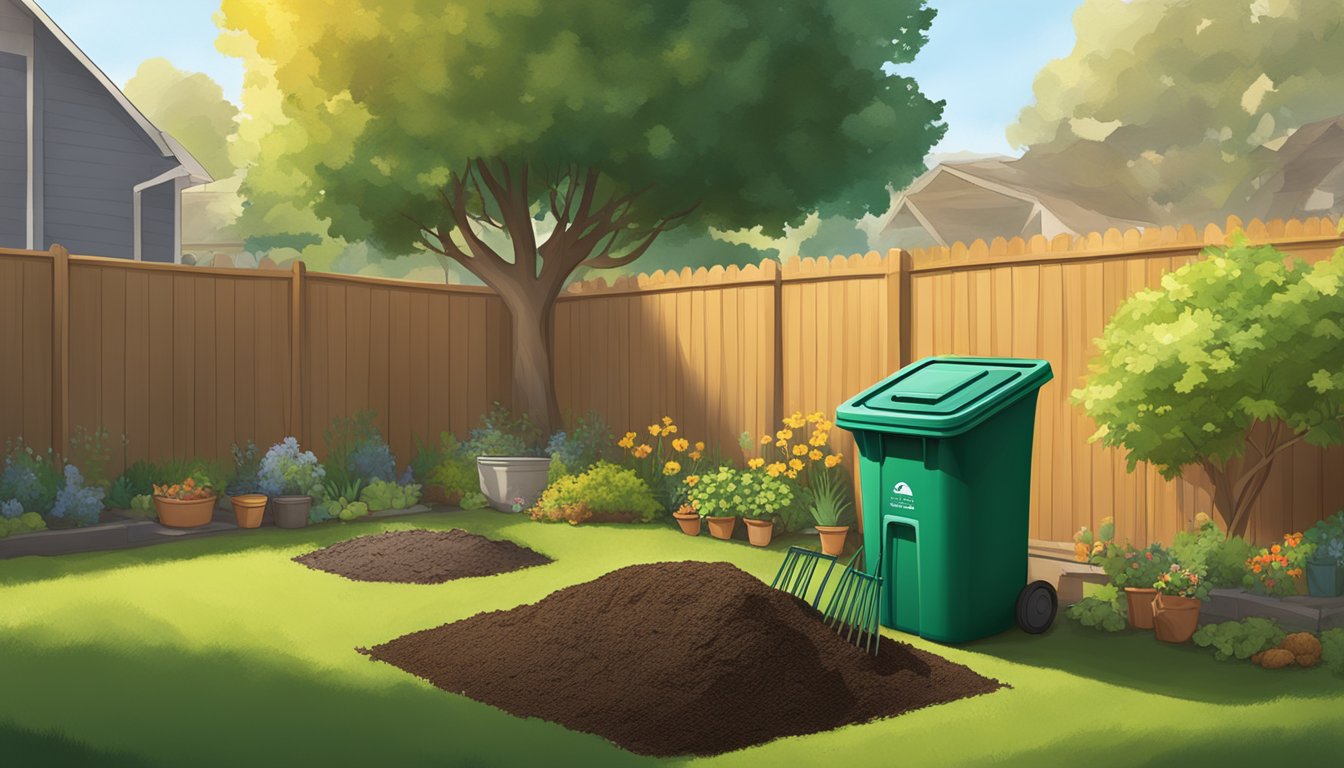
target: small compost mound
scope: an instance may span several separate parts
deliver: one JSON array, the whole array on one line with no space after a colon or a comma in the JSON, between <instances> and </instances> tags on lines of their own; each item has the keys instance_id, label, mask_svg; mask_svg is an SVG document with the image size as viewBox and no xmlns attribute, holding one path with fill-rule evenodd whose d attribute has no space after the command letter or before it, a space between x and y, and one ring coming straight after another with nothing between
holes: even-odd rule
<instances>
[{"instance_id":1,"label":"small compost mound","mask_svg":"<svg viewBox=\"0 0 1344 768\"><path fill-rule=\"evenodd\" d=\"M358 537L294 558L297 563L358 581L436 584L461 578L495 575L551 562L550 558L509 541L496 541L458 529L443 532L423 530L399 531Z\"/></svg>"},{"instance_id":2,"label":"small compost mound","mask_svg":"<svg viewBox=\"0 0 1344 768\"><path fill-rule=\"evenodd\" d=\"M659 756L717 754L786 736L814 733L993 691L1002 684L941 658L884 637L876 659L844 641L824 625L811 607L727 563L678 562L631 566L556 592L534 604L483 614L440 627L413 633L362 651L454 693L460 693L519 716L544 718L580 731L595 733L635 753Z\"/></svg>"}]
</instances>

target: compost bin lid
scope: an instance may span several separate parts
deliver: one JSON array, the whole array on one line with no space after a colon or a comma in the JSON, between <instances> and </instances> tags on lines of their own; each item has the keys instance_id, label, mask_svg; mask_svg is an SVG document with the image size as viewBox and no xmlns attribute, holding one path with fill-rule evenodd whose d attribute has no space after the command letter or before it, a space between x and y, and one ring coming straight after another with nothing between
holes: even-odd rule
<instances>
[{"instance_id":1,"label":"compost bin lid","mask_svg":"<svg viewBox=\"0 0 1344 768\"><path fill-rule=\"evenodd\" d=\"M850 430L869 430L928 437L951 437L967 431L1022 397L1030 395L1053 377L1048 361L1027 359L942 356L927 358L906 367L839 406L836 413L836 424Z\"/></svg>"}]
</instances>

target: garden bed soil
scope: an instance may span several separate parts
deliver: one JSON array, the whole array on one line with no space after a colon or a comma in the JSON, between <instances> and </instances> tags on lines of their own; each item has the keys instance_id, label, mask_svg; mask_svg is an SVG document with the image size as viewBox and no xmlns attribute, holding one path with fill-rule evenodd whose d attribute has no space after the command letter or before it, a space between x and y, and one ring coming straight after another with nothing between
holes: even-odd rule
<instances>
[{"instance_id":1,"label":"garden bed soil","mask_svg":"<svg viewBox=\"0 0 1344 768\"><path fill-rule=\"evenodd\" d=\"M727 563L679 562L631 566L556 592L534 604L482 615L407 635L360 652L394 665L447 691L459 693L523 717L538 717L602 736L632 752L657 756L718 754L788 736L820 732L994 691L1003 684L932 654L883 637L876 658L844 641L822 623L816 610Z\"/></svg>"},{"instance_id":2,"label":"garden bed soil","mask_svg":"<svg viewBox=\"0 0 1344 768\"><path fill-rule=\"evenodd\" d=\"M456 579L493 575L551 562L550 558L509 541L496 541L458 529L443 532L423 530L397 531L354 538L293 558L298 563L357 581L436 584Z\"/></svg>"}]
</instances>

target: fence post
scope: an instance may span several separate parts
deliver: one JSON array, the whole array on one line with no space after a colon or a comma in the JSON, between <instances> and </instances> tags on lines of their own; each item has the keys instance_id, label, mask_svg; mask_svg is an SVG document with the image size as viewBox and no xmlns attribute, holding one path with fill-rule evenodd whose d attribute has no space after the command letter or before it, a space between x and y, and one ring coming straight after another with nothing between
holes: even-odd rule
<instances>
[{"instance_id":1,"label":"fence post","mask_svg":"<svg viewBox=\"0 0 1344 768\"><path fill-rule=\"evenodd\" d=\"M299 441L301 445L306 443L303 420L303 395L304 387L303 364L303 345L305 340L303 330L303 283L306 270L304 263L300 259L295 259L291 269L290 334L289 344L290 358L290 390L289 397L290 405L287 431Z\"/></svg>"},{"instance_id":2,"label":"fence post","mask_svg":"<svg viewBox=\"0 0 1344 768\"><path fill-rule=\"evenodd\" d=\"M69 426L69 251L58 244L53 244L48 251L52 255L53 273L52 336L52 362L51 447L54 452L64 457L68 448Z\"/></svg>"},{"instance_id":3,"label":"fence post","mask_svg":"<svg viewBox=\"0 0 1344 768\"><path fill-rule=\"evenodd\" d=\"M770 262L773 269L773 362L772 381L773 403L770 423L766 425L766 433L769 434L780 427L784 411L784 323L782 297L782 262Z\"/></svg>"},{"instance_id":4,"label":"fence post","mask_svg":"<svg viewBox=\"0 0 1344 768\"><path fill-rule=\"evenodd\" d=\"M886 281L886 299L888 327L887 374L891 373L911 363L912 350L911 345L912 333L911 322L911 276L912 260L910 254L900 249L893 249L889 251Z\"/></svg>"}]
</instances>

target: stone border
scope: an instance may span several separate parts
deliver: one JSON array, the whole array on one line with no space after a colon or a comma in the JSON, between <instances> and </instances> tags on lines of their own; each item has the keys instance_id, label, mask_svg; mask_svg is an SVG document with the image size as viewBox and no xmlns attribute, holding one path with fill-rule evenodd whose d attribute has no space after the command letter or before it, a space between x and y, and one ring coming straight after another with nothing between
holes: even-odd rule
<instances>
[{"instance_id":1,"label":"stone border","mask_svg":"<svg viewBox=\"0 0 1344 768\"><path fill-rule=\"evenodd\" d=\"M234 521L232 508L217 508L211 522L205 526L189 529L168 528L152 520L136 519L107 523L81 528L42 531L13 535L0 540L0 560L29 556L47 556L124 549L203 537L240 530ZM371 513L370 518L381 519L434 511L430 506L418 504L408 508Z\"/></svg>"},{"instance_id":2,"label":"stone border","mask_svg":"<svg viewBox=\"0 0 1344 768\"><path fill-rule=\"evenodd\" d=\"M1344 597L1332 598L1316 598L1300 596L1277 598L1253 594L1240 589L1212 589L1208 600L1201 609L1200 624L1205 624L1240 620L1252 617L1271 618L1290 631L1305 631L1315 633L1334 628L1344 628Z\"/></svg>"}]
</instances>

